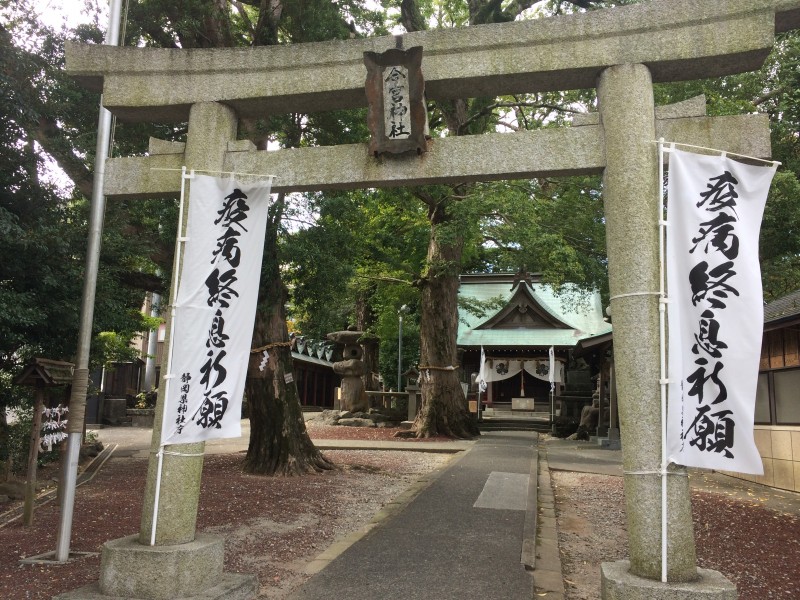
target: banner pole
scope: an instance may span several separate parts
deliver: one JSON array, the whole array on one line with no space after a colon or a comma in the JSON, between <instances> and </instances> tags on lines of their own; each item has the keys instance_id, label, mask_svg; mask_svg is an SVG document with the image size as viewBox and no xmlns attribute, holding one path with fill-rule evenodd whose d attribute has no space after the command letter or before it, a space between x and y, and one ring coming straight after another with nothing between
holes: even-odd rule
<instances>
[{"instance_id":1,"label":"banner pole","mask_svg":"<svg viewBox=\"0 0 800 600\"><path fill-rule=\"evenodd\" d=\"M667 500L667 430L666 415L667 390L666 357L666 331L665 316L667 300L665 290L664 272L665 252L665 228L667 224L665 218L663 184L664 186L664 139L660 137L659 142L659 204L659 287L660 367L661 423L662 460L661 470L662 490L661 488L662 520L661 543L662 544L661 581L666 583L668 570L667 559L667 531L668 527Z\"/></svg>"},{"instance_id":2,"label":"banner pole","mask_svg":"<svg viewBox=\"0 0 800 600\"><path fill-rule=\"evenodd\" d=\"M553 430L554 424L555 411L554 404L555 376L554 370L556 367L554 353L554 348L552 345L548 351L548 377L550 385L550 424L551 434L555 432Z\"/></svg>"},{"instance_id":3,"label":"banner pole","mask_svg":"<svg viewBox=\"0 0 800 600\"><path fill-rule=\"evenodd\" d=\"M162 440L159 445L158 458L150 542L151 547L155 545L157 526L164 453L165 444L163 442L167 418L166 403L170 390L170 383L174 376L171 372L172 368L172 357L174 345L175 309L180 281L181 255L181 245L185 242L183 216L184 218L185 196L186 168L184 165L181 169L181 190L173 272L173 277L176 281L170 300L170 325L169 344L167 350L167 373L163 378L165 382L164 401L160 434ZM194 171L187 178L192 179Z\"/></svg>"}]
</instances>

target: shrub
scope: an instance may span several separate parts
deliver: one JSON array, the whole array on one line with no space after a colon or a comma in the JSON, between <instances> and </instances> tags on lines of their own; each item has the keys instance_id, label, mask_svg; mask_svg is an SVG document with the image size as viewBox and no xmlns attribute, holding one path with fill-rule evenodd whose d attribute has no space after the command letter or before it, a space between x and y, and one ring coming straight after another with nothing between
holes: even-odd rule
<instances>
[{"instance_id":1,"label":"shrub","mask_svg":"<svg viewBox=\"0 0 800 600\"><path fill-rule=\"evenodd\" d=\"M154 408L156 404L157 400L157 389L149 392L141 392L136 395L135 409L147 409Z\"/></svg>"}]
</instances>

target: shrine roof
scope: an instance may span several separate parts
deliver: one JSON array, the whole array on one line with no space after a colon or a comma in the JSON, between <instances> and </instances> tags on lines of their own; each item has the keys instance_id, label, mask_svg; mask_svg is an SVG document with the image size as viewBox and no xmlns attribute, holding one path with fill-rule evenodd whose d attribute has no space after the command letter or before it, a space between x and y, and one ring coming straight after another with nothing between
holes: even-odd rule
<instances>
[{"instance_id":1,"label":"shrine roof","mask_svg":"<svg viewBox=\"0 0 800 600\"><path fill-rule=\"evenodd\" d=\"M780 322L794 318L800 318L800 289L775 300L764 307L764 322L766 326L772 324L776 325Z\"/></svg>"},{"instance_id":2,"label":"shrine roof","mask_svg":"<svg viewBox=\"0 0 800 600\"><path fill-rule=\"evenodd\" d=\"M603 313L599 293L582 291L576 286L568 285L559 291L544 283L535 275L521 279L513 274L462 275L459 291L460 298L487 302L496 299L499 308L491 308L482 317L471 313L463 308L459 309L458 345L462 347L506 348L557 347L574 347L580 339L611 332L611 325L603 320Z\"/></svg>"}]
</instances>

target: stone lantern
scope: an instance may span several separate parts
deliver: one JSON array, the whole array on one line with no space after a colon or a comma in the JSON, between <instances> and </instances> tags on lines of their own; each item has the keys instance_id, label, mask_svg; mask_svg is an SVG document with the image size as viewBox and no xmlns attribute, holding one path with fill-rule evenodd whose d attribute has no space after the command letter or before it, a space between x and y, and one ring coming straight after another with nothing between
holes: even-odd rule
<instances>
[{"instance_id":1,"label":"stone lantern","mask_svg":"<svg viewBox=\"0 0 800 600\"><path fill-rule=\"evenodd\" d=\"M327 338L342 347L342 360L333 364L333 371L342 377L341 388L341 409L353 412L367 412L369 408L369 403L362 379L365 369L363 359L363 349L358 342L364 333L360 331L340 331L327 334Z\"/></svg>"}]
</instances>

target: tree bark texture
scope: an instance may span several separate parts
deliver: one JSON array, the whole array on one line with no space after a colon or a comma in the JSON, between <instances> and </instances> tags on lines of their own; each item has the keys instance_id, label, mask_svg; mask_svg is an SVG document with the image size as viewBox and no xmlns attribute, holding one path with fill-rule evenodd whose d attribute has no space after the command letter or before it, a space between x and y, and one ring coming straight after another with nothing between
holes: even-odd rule
<instances>
[{"instance_id":1,"label":"tree bark texture","mask_svg":"<svg viewBox=\"0 0 800 600\"><path fill-rule=\"evenodd\" d=\"M334 467L314 446L307 432L296 386L293 377L291 352L289 346L274 346L268 350L270 356L264 371L258 371L263 354L253 354L246 385L251 427L249 444L243 467L244 471L257 474L291 476L330 469ZM288 341L285 323L280 314L282 309L265 316L263 310L257 313L253 339L254 347L259 347L273 343L277 340ZM282 336L280 329L283 323Z\"/></svg>"},{"instance_id":2,"label":"tree bark texture","mask_svg":"<svg viewBox=\"0 0 800 600\"><path fill-rule=\"evenodd\" d=\"M361 343L363 351L364 374L362 378L365 390L370 391L380 390L379 371L379 357L380 339L369 334L365 334ZM371 285L368 293L363 291L357 293L355 311L356 331L370 332L375 324L376 317L367 298L375 291L376 286Z\"/></svg>"},{"instance_id":3,"label":"tree bark texture","mask_svg":"<svg viewBox=\"0 0 800 600\"><path fill-rule=\"evenodd\" d=\"M9 446L10 442L9 426L7 420L7 413L5 407L0 407L0 482L7 482L11 480L12 460Z\"/></svg>"},{"instance_id":4,"label":"tree bark texture","mask_svg":"<svg viewBox=\"0 0 800 600\"><path fill-rule=\"evenodd\" d=\"M307 432L294 377L285 311L286 290L281 281L277 253L277 227L279 223L284 199L282 195L270 211L270 221L267 226L266 245L261 281L260 300L257 311L252 343L253 349L268 346L269 358L264 369L260 370L263 354L257 353L251 355L246 388L251 427L249 444L243 467L243 471L256 474L290 476L322 471L335 468L313 444Z\"/></svg>"},{"instance_id":5,"label":"tree bark texture","mask_svg":"<svg viewBox=\"0 0 800 600\"><path fill-rule=\"evenodd\" d=\"M448 225L447 218L442 211L431 210L432 227L427 259L428 271L421 284L420 359L420 382L422 401L414 426L417 437L425 438L439 435L460 438L470 438L479 434L477 423L472 419L460 384L457 360L457 335L458 321L457 298L459 284L458 273L461 264L463 240L458 234L442 235L442 228Z\"/></svg>"}]
</instances>

